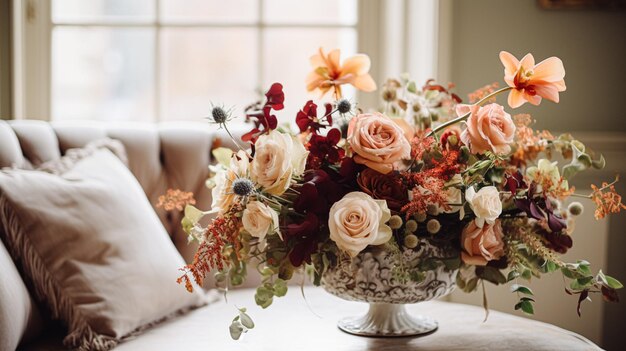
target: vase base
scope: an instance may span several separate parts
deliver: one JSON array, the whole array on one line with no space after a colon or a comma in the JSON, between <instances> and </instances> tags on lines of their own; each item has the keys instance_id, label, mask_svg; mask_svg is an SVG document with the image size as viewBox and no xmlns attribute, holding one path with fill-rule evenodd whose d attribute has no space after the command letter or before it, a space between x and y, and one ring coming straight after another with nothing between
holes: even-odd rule
<instances>
[{"instance_id":1,"label":"vase base","mask_svg":"<svg viewBox=\"0 0 626 351\"><path fill-rule=\"evenodd\" d=\"M368 312L365 316L357 317L350 317L342 319L338 322L338 328L347 333L360 336L377 337L403 337L424 335L429 334L437 330L438 326L437 321L432 318L418 315L413 317L407 313L403 305L381 304L370 304L370 308Z\"/></svg>"}]
</instances>

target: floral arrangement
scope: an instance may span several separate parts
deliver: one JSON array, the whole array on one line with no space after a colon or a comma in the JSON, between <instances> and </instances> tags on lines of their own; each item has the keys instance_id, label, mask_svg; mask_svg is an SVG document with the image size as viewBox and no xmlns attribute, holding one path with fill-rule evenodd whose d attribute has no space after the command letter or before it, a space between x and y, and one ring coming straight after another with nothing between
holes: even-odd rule
<instances>
[{"instance_id":1,"label":"floral arrangement","mask_svg":"<svg viewBox=\"0 0 626 351\"><path fill-rule=\"evenodd\" d=\"M606 301L617 301L620 282L600 271L593 275L588 262L565 263L559 257L573 246L572 233L576 216L583 212L582 203L571 200L577 197L591 198L596 205L595 217L599 219L626 208L612 183L591 186L591 196L577 194L567 182L580 171L605 167L604 158L597 158L570 134L557 135L532 129L533 119L528 115L510 115L495 97L508 91L508 105L512 110L527 102L538 106L544 98L558 104L559 94L565 90L563 62L554 56L536 64L530 53L520 61L508 52L500 52L506 86L491 83L469 95L470 104L463 104L451 85L444 87L431 80L421 87L407 77L387 80L382 87L383 108L368 112L342 96L341 85L350 84L367 93L378 88L369 74L370 61L366 55L357 55L341 62L339 49L326 53L322 50L311 58L313 69L307 79L307 90L333 95L334 101L320 104L308 100L294 118L299 133L292 133L289 127L279 127L275 112L282 110L285 97L280 83L273 84L263 100L246 107L246 119L254 127L241 138L236 152L221 147L212 151L218 164L210 168L214 175L207 183L212 188L213 202L210 212L193 207L191 194L172 190L159 201L166 209L185 208L182 224L190 239L200 243L193 262L184 268L178 281L191 291L194 282L201 286L205 278L214 270L217 283L224 289L244 283L250 262L255 262L263 280L256 292L255 303L265 308L287 292L287 281L294 279L294 272L308 272L319 286L325 270L341 259L352 258L376 245L398 254L397 276L418 281L422 273L405 269L401 252L416 249L422 239L446 243L458 248L459 255L421 267L424 271L440 264L451 270L459 269L456 285L468 293L487 283L511 285L511 290L520 297L514 308L533 314L533 291L519 282L559 270L567 281L566 293L579 295L578 306L593 293L600 293ZM242 308L229 327L234 339L255 325ZM213 107L211 120L227 131L231 115L221 107ZM550 158L560 153L567 162L562 165ZM216 215L206 226L203 217Z\"/></svg>"}]
</instances>

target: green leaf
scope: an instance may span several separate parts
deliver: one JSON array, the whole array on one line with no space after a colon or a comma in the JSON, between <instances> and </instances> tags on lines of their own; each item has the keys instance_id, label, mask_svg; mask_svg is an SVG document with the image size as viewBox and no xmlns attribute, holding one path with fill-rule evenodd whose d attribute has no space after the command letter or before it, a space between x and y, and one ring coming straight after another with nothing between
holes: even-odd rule
<instances>
[{"instance_id":1,"label":"green leaf","mask_svg":"<svg viewBox=\"0 0 626 351\"><path fill-rule=\"evenodd\" d=\"M234 340L238 340L241 336L244 331L244 329L242 325L237 321L233 321L229 327L229 331L232 339Z\"/></svg>"},{"instance_id":2,"label":"green leaf","mask_svg":"<svg viewBox=\"0 0 626 351\"><path fill-rule=\"evenodd\" d=\"M277 279L273 286L274 294L275 296L280 297L287 295L286 294L288 289L286 281L285 281L281 279Z\"/></svg>"},{"instance_id":3,"label":"green leaf","mask_svg":"<svg viewBox=\"0 0 626 351\"><path fill-rule=\"evenodd\" d=\"M407 86L407 90L412 93L416 93L417 91L416 83L414 81L410 81Z\"/></svg>"},{"instance_id":4,"label":"green leaf","mask_svg":"<svg viewBox=\"0 0 626 351\"><path fill-rule=\"evenodd\" d=\"M536 301L532 298L528 297L522 297L521 296L520 301L529 301L534 302Z\"/></svg>"},{"instance_id":5,"label":"green leaf","mask_svg":"<svg viewBox=\"0 0 626 351\"><path fill-rule=\"evenodd\" d=\"M550 261L546 261L545 264L544 268L546 273L554 272L555 271L559 268L558 267L554 262Z\"/></svg>"},{"instance_id":6,"label":"green leaf","mask_svg":"<svg viewBox=\"0 0 626 351\"><path fill-rule=\"evenodd\" d=\"M509 272L507 276L507 282L515 279L520 276L520 274L517 270L513 270Z\"/></svg>"},{"instance_id":7,"label":"green leaf","mask_svg":"<svg viewBox=\"0 0 626 351\"><path fill-rule=\"evenodd\" d=\"M600 159L592 161L592 167L599 170L604 168L606 166L606 162L603 156L604 155L600 155Z\"/></svg>"},{"instance_id":8,"label":"green leaf","mask_svg":"<svg viewBox=\"0 0 626 351\"><path fill-rule=\"evenodd\" d=\"M607 275L606 278L606 279L608 286L614 289L619 289L623 288L623 284L619 281L616 279L612 277Z\"/></svg>"},{"instance_id":9,"label":"green leaf","mask_svg":"<svg viewBox=\"0 0 626 351\"><path fill-rule=\"evenodd\" d=\"M217 163L222 165L226 167L230 167L230 161L232 157L233 151L229 148L222 147L218 147L212 151L213 156Z\"/></svg>"},{"instance_id":10,"label":"green leaf","mask_svg":"<svg viewBox=\"0 0 626 351\"><path fill-rule=\"evenodd\" d=\"M522 300L515 305L515 310L521 309L524 312L528 314L534 314L534 309L531 301L527 300Z\"/></svg>"},{"instance_id":11,"label":"green leaf","mask_svg":"<svg viewBox=\"0 0 626 351\"><path fill-rule=\"evenodd\" d=\"M263 286L257 288L255 296L255 300L256 304L265 309L266 308L268 307L272 304L273 300L274 292L269 289Z\"/></svg>"},{"instance_id":12,"label":"green leaf","mask_svg":"<svg viewBox=\"0 0 626 351\"><path fill-rule=\"evenodd\" d=\"M516 292L521 293L527 295L534 295L531 289L525 286L518 284L513 284L511 287L511 292Z\"/></svg>"},{"instance_id":13,"label":"green leaf","mask_svg":"<svg viewBox=\"0 0 626 351\"><path fill-rule=\"evenodd\" d=\"M255 325L253 321L249 315L244 312L246 311L242 311L239 316L241 321L241 324L245 327L249 329L253 329Z\"/></svg>"},{"instance_id":14,"label":"green leaf","mask_svg":"<svg viewBox=\"0 0 626 351\"><path fill-rule=\"evenodd\" d=\"M584 290L588 288L593 279L593 276L585 277L578 278L570 282L570 287L572 290L579 291Z\"/></svg>"}]
</instances>

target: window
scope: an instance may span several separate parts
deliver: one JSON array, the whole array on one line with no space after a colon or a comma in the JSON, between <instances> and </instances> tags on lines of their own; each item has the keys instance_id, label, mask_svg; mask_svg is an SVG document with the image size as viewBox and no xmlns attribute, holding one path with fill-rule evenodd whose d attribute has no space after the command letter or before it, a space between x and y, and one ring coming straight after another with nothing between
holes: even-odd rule
<instances>
[{"instance_id":1,"label":"window","mask_svg":"<svg viewBox=\"0 0 626 351\"><path fill-rule=\"evenodd\" d=\"M286 98L282 122L289 121L307 100L317 97L306 92L304 81L310 69L308 58L320 47L342 49L342 57L364 51L373 58L372 74L380 85L383 74L398 74L409 70L415 52L426 52L422 45L413 45L411 13L429 17L425 23L433 22L434 15L422 10L423 4L405 0L323 0L309 1L275 0L26 0L14 2L14 90L14 114L19 118L63 120L118 120L159 121L200 119L208 115L212 103L232 107L240 116L244 105L254 101L275 81L283 82ZM420 29L420 36L436 34L433 28ZM356 92L348 90L346 94L352 98Z\"/></svg>"},{"instance_id":2,"label":"window","mask_svg":"<svg viewBox=\"0 0 626 351\"><path fill-rule=\"evenodd\" d=\"M159 0L101 0L95 1L73 0L53 0L51 11L52 26L51 55L51 92L50 99L52 119L111 119L153 121L166 120L199 119L208 115L211 103L238 107L254 101L273 81L283 81L289 102L303 103L305 98L304 81L308 69L308 56L313 54L317 46L340 47L348 54L356 52L356 0L296 2L289 0L195 0L191 1Z\"/></svg>"}]
</instances>

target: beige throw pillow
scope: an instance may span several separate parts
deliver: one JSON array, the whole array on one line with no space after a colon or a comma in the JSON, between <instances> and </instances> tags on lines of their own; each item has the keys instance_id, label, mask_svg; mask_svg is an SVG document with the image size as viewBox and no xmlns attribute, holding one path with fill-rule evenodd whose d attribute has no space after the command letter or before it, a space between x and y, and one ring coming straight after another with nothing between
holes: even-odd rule
<instances>
[{"instance_id":1,"label":"beige throw pillow","mask_svg":"<svg viewBox=\"0 0 626 351\"><path fill-rule=\"evenodd\" d=\"M0 172L0 222L4 228L4 240L13 256L33 283L37 297L50 307L52 317L62 320L68 326L68 334L63 341L66 346L83 350L109 350L124 338L166 317L205 304L206 298L199 288L191 294L177 284L178 270L184 263L137 181L123 163L107 148L92 145L88 148L73 151L61 159L42 166L48 171L4 170Z\"/></svg>"}]
</instances>

